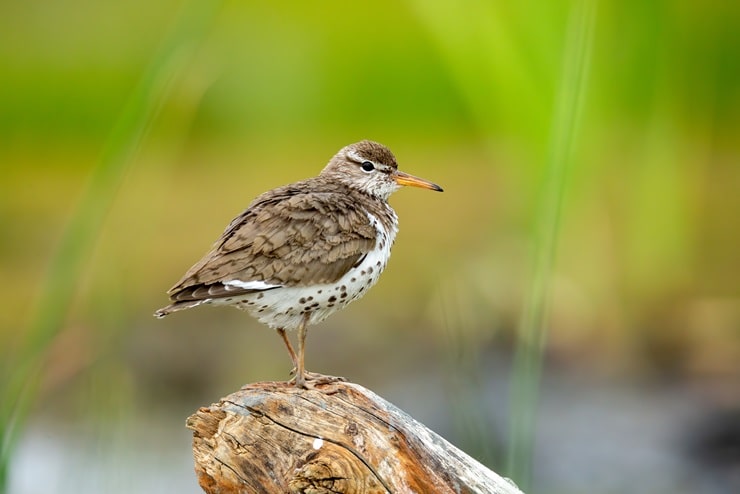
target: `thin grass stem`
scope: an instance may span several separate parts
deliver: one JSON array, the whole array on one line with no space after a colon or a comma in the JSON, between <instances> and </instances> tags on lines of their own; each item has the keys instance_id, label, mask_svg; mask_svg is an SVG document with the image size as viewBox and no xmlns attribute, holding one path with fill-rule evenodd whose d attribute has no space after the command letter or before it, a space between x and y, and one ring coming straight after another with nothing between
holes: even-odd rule
<instances>
[{"instance_id":1,"label":"thin grass stem","mask_svg":"<svg viewBox=\"0 0 740 494\"><path fill-rule=\"evenodd\" d=\"M550 141L545 167L545 180L537 217L534 238L533 274L520 325L511 386L510 443L508 458L508 474L524 491L528 491L531 479L537 411L544 344L546 339L549 295L553 268L556 258L563 203L568 180L569 169L573 156L572 150L578 127L588 71L596 6L594 0L579 0L574 4L569 21L562 74L550 136Z\"/></svg>"},{"instance_id":2,"label":"thin grass stem","mask_svg":"<svg viewBox=\"0 0 740 494\"><path fill-rule=\"evenodd\" d=\"M34 315L19 349L6 365L0 393L0 492L7 492L10 459L38 390L40 376L48 349L63 326L75 296L77 283L85 271L107 214L114 201L117 192L150 126L168 95L173 82L182 71L197 41L204 35L220 3L221 2L195 2L184 9L169 38L158 53L134 90L114 126L99 160L91 174L85 190L70 219L57 248L52 257L37 300Z\"/></svg>"}]
</instances>

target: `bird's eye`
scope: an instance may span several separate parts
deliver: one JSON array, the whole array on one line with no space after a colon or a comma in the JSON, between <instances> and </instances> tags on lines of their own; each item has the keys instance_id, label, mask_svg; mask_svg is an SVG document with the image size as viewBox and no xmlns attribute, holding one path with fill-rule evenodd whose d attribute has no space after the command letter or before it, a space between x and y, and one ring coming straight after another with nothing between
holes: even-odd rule
<instances>
[{"instance_id":1,"label":"bird's eye","mask_svg":"<svg viewBox=\"0 0 740 494\"><path fill-rule=\"evenodd\" d=\"M370 172L374 170L375 168L374 164L372 162L368 161L364 161L361 165L362 170L366 172Z\"/></svg>"}]
</instances>

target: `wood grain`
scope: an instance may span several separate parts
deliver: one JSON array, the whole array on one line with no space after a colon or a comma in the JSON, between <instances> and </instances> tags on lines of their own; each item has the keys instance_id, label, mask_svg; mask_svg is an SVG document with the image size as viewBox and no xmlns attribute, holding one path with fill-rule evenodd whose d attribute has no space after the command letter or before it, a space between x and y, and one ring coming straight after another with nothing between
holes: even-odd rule
<instances>
[{"instance_id":1,"label":"wood grain","mask_svg":"<svg viewBox=\"0 0 740 494\"><path fill-rule=\"evenodd\" d=\"M187 420L187 427L193 430L193 450L198 481L206 493L291 493L314 494L347 493L361 494L390 493L521 493L516 486L479 463L393 405L361 386L349 383L334 383L309 390L301 390L282 382L266 382L248 385L211 406L201 408Z\"/></svg>"}]
</instances>

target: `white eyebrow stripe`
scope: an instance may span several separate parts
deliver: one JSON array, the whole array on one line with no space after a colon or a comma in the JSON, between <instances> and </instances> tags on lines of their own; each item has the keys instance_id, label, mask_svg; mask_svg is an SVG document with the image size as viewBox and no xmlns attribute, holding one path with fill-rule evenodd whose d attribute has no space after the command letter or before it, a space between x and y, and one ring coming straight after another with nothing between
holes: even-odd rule
<instances>
[{"instance_id":1,"label":"white eyebrow stripe","mask_svg":"<svg viewBox=\"0 0 740 494\"><path fill-rule=\"evenodd\" d=\"M354 151L349 151L347 155L350 159L356 162L361 163L365 161L373 161L363 158Z\"/></svg>"}]
</instances>

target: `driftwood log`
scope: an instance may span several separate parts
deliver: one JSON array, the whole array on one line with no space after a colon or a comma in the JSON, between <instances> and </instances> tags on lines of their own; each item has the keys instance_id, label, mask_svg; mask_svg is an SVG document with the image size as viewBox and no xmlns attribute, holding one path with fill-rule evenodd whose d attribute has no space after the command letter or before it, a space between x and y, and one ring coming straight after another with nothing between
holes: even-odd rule
<instances>
[{"instance_id":1,"label":"driftwood log","mask_svg":"<svg viewBox=\"0 0 740 494\"><path fill-rule=\"evenodd\" d=\"M315 390L300 390L285 383L265 382L248 385L211 406L201 408L187 420L187 427L193 430L193 449L196 473L201 486L208 494L247 493L355 494L386 493L485 493L522 494L510 480L501 477L461 451L396 407L359 385L341 382L322 386Z\"/></svg>"}]
</instances>

